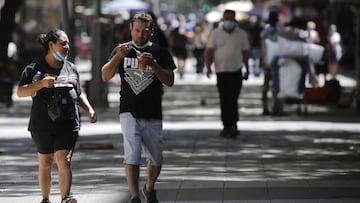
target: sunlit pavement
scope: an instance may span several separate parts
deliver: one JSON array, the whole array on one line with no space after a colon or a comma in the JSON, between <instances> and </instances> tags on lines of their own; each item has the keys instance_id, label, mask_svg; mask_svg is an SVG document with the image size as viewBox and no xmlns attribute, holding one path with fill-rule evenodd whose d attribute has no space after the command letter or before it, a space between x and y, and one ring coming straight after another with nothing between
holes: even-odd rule
<instances>
[{"instance_id":1,"label":"sunlit pavement","mask_svg":"<svg viewBox=\"0 0 360 203\"><path fill-rule=\"evenodd\" d=\"M173 88L165 88L164 99L164 157L163 169L156 186L159 202L178 203L192 202L227 203L289 203L296 202L317 203L360 202L360 135L359 114L354 105L350 108L337 108L324 106L308 105L308 114L298 116L294 107L290 106L286 107L287 116L263 116L260 99L262 78L251 77L244 85L239 103L240 121L237 123L242 135L233 139L225 139L218 136L220 129L218 100L214 77L209 79L204 76L198 76L189 70L183 79L177 78ZM96 124L90 124L84 114L81 133L73 159L73 185L72 190L79 203L126 203L129 197L122 162L123 157L121 131L118 119L118 88L112 87L109 94L110 108L98 109L99 119ZM37 181L37 159L34 146L26 129L30 104L30 99L20 99L14 96L14 105L8 109L0 103L0 125L1 129L0 144L0 203L37 203L41 201L39 187ZM52 202L60 202L56 173L55 166L52 193ZM144 185L146 173L142 166L140 188ZM342 78L348 84L354 84L350 78Z\"/></svg>"}]
</instances>

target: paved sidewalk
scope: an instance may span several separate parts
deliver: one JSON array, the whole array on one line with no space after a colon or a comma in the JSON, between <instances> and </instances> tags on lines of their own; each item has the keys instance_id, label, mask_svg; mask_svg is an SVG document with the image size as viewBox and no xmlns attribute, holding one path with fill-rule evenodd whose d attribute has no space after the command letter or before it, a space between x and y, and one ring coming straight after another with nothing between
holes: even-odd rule
<instances>
[{"instance_id":1,"label":"paved sidewalk","mask_svg":"<svg viewBox=\"0 0 360 203\"><path fill-rule=\"evenodd\" d=\"M216 130L169 130L165 134L165 160L164 167L157 186L159 202L360 202L360 176L359 169L360 161L358 147L360 140L357 132L317 132L313 131L311 135L307 134L308 130L291 132L284 130L264 132L256 131L242 131L242 135L236 139L222 139L218 137ZM84 135L80 138L73 162L74 176L73 192L80 202L85 203L105 202L110 203L124 203L128 197L126 182L122 166L122 140L118 133L110 134ZM0 203L11 202L15 203L28 202L40 202L36 176L36 158L31 140L27 137L15 139L2 139L1 146L3 153L1 157L1 192ZM57 190L57 181L54 177L53 196L53 202L59 202ZM114 144L114 149L99 149L100 143L107 144ZM96 143L95 147L90 149L80 147ZM146 178L142 167L141 186ZM84 128L91 128L85 124Z\"/></svg>"},{"instance_id":2,"label":"paved sidewalk","mask_svg":"<svg viewBox=\"0 0 360 203\"><path fill-rule=\"evenodd\" d=\"M261 116L259 79L254 78L245 83L240 101L241 105L239 127L242 135L234 139L224 139L217 136L222 126L218 120L219 114L216 92L213 82L193 77L180 81L170 90L166 89L164 97L165 137L164 164L157 186L158 199L163 203L288 203L296 202L317 203L360 203L360 136L359 116L355 109L335 109L318 106L309 106L309 115L305 117L298 116L289 108L289 115L283 117ZM95 124L88 123L85 117L73 160L73 192L79 203L125 203L129 197L122 162L123 157L121 132L116 107L106 109L96 109L99 113L99 122ZM41 201L37 178L37 160L34 146L26 129L28 116L29 100L17 100L10 110L1 105L0 126L1 130L0 143L0 203L37 203ZM60 202L56 176L53 180L52 202ZM145 180L146 175L144 165L141 172L141 188ZM56 175L56 166L53 173Z\"/></svg>"}]
</instances>

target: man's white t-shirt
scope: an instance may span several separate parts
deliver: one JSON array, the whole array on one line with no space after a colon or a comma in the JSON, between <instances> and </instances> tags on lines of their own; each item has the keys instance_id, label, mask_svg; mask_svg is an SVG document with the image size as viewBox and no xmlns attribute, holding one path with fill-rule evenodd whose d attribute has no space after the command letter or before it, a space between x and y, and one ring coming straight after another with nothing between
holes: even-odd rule
<instances>
[{"instance_id":1,"label":"man's white t-shirt","mask_svg":"<svg viewBox=\"0 0 360 203\"><path fill-rule=\"evenodd\" d=\"M223 72L234 72L240 70L244 63L243 60L242 51L250 49L249 39L248 41L247 33L243 30L237 27L236 27L234 31L230 33L226 32L222 27L217 27L219 28L214 29L211 34L208 43L208 48L214 48L214 59L215 71L216 73Z\"/></svg>"}]
</instances>

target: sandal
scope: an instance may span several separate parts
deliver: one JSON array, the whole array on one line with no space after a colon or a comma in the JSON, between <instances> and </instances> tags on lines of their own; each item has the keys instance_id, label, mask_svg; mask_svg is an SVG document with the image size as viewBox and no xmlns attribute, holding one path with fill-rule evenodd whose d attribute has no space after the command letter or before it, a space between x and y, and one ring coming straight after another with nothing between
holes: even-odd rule
<instances>
[{"instance_id":1,"label":"sandal","mask_svg":"<svg viewBox=\"0 0 360 203\"><path fill-rule=\"evenodd\" d=\"M71 195L66 195L64 199L62 199L61 203L77 203L77 200Z\"/></svg>"},{"instance_id":2,"label":"sandal","mask_svg":"<svg viewBox=\"0 0 360 203\"><path fill-rule=\"evenodd\" d=\"M51 203L48 199L44 199L40 202L43 203Z\"/></svg>"}]
</instances>

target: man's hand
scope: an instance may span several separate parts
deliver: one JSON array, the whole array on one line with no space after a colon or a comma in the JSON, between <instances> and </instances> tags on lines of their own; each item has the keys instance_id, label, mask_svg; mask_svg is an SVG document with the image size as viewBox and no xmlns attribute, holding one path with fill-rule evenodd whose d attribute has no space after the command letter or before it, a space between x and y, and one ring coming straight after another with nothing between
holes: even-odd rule
<instances>
[{"instance_id":1,"label":"man's hand","mask_svg":"<svg viewBox=\"0 0 360 203\"><path fill-rule=\"evenodd\" d=\"M129 43L123 43L118 45L117 55L121 57L122 58L123 58L128 54L130 50L130 46Z\"/></svg>"},{"instance_id":2,"label":"man's hand","mask_svg":"<svg viewBox=\"0 0 360 203\"><path fill-rule=\"evenodd\" d=\"M249 76L249 71L247 68L244 74L243 73L243 78L244 80L248 80Z\"/></svg>"}]
</instances>

